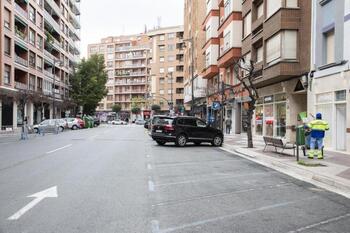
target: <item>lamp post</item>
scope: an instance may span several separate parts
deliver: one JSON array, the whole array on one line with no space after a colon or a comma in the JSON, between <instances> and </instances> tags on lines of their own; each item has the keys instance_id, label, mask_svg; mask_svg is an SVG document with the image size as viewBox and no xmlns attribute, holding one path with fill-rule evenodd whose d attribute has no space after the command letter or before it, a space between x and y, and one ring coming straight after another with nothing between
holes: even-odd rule
<instances>
[{"instance_id":1,"label":"lamp post","mask_svg":"<svg viewBox=\"0 0 350 233\"><path fill-rule=\"evenodd\" d=\"M194 78L195 80L194 73L194 42L193 38L188 38L190 39L186 39L182 40L185 42L189 42L191 46L191 115L194 115L194 104Z\"/></svg>"}]
</instances>

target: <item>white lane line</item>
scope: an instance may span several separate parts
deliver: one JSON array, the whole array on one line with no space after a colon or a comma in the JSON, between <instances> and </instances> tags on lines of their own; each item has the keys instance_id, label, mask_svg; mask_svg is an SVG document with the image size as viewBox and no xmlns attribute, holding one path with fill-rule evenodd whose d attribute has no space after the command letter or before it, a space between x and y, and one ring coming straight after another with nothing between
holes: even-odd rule
<instances>
[{"instance_id":1,"label":"white lane line","mask_svg":"<svg viewBox=\"0 0 350 233\"><path fill-rule=\"evenodd\" d=\"M71 144L64 146L51 151L46 152L46 154L50 154L55 152L69 147L73 145Z\"/></svg>"},{"instance_id":2,"label":"white lane line","mask_svg":"<svg viewBox=\"0 0 350 233\"><path fill-rule=\"evenodd\" d=\"M317 223L307 226L297 229L298 230L288 232L288 233L292 233L301 232L307 230L323 225L333 222L335 222L345 218L350 217L350 213L336 217L325 220L318 223Z\"/></svg>"},{"instance_id":3,"label":"white lane line","mask_svg":"<svg viewBox=\"0 0 350 233\"><path fill-rule=\"evenodd\" d=\"M152 170L152 167L150 163L147 164L147 169L150 170Z\"/></svg>"},{"instance_id":4,"label":"white lane line","mask_svg":"<svg viewBox=\"0 0 350 233\"><path fill-rule=\"evenodd\" d=\"M278 173L276 171L272 171L270 172L259 172L246 174L238 175L231 175L227 174L222 177L212 178L203 179L191 180L182 181L178 182L174 182L159 184L155 185L156 187L161 186L167 186L183 184L194 183L210 181L218 180L235 178L251 176L260 175L269 175L274 173Z\"/></svg>"},{"instance_id":5,"label":"white lane line","mask_svg":"<svg viewBox=\"0 0 350 233\"><path fill-rule=\"evenodd\" d=\"M172 200L155 204L151 205L154 206L158 206L177 205L182 204L186 202L200 200L226 196L243 193L249 192L258 191L266 189L272 189L289 186L294 183L282 183L282 184L263 186L262 186L258 188L252 188L240 190L231 191L229 192L225 192L209 195L205 195L191 198L179 200Z\"/></svg>"},{"instance_id":6,"label":"white lane line","mask_svg":"<svg viewBox=\"0 0 350 233\"><path fill-rule=\"evenodd\" d=\"M152 233L159 233L159 221L157 220L152 220L151 223L152 229Z\"/></svg>"},{"instance_id":7,"label":"white lane line","mask_svg":"<svg viewBox=\"0 0 350 233\"><path fill-rule=\"evenodd\" d=\"M281 207L283 207L303 201L311 199L317 198L315 195L311 197L299 200L286 202L279 203L277 204L269 205L254 209L242 211L235 213L218 217L199 221L194 222L187 224L182 225L177 227L173 227L162 230L160 230L160 233L165 233L177 231L206 224L210 223L215 222L229 218L233 218L235 217L242 216L256 212L264 211Z\"/></svg>"},{"instance_id":8,"label":"white lane line","mask_svg":"<svg viewBox=\"0 0 350 233\"><path fill-rule=\"evenodd\" d=\"M154 182L150 179L149 178L148 184L148 188L150 192L154 192L155 187Z\"/></svg>"}]
</instances>

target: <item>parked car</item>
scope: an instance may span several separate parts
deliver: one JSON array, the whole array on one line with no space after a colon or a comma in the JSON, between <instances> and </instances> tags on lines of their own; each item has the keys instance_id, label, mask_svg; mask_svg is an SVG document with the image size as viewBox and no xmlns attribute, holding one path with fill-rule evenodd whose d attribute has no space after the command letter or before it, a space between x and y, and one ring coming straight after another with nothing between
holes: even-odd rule
<instances>
[{"instance_id":1,"label":"parked car","mask_svg":"<svg viewBox=\"0 0 350 233\"><path fill-rule=\"evenodd\" d=\"M94 127L98 127L100 125L100 121L99 118L95 117L94 118Z\"/></svg>"},{"instance_id":2,"label":"parked car","mask_svg":"<svg viewBox=\"0 0 350 233\"><path fill-rule=\"evenodd\" d=\"M111 121L111 124L114 125L127 125L127 122L123 121L119 119Z\"/></svg>"},{"instance_id":3,"label":"parked car","mask_svg":"<svg viewBox=\"0 0 350 233\"><path fill-rule=\"evenodd\" d=\"M149 120L148 129L150 132L151 130L153 125L160 119L169 118L168 116L164 115L155 115Z\"/></svg>"},{"instance_id":4,"label":"parked car","mask_svg":"<svg viewBox=\"0 0 350 233\"><path fill-rule=\"evenodd\" d=\"M185 146L187 142L192 142L197 145L199 145L203 142L210 142L214 146L221 146L224 139L222 131L215 128L209 126L202 120L198 118L194 117L188 117L180 116L178 117L164 117L160 118L154 122L151 131L151 135L152 139L156 141L159 145L163 145L168 142L175 142L176 145L181 147Z\"/></svg>"},{"instance_id":5,"label":"parked car","mask_svg":"<svg viewBox=\"0 0 350 233\"><path fill-rule=\"evenodd\" d=\"M34 126L33 128L35 133L39 133L39 130L42 131L46 132L44 133L50 132L54 133L55 132L63 132L64 130L67 126L67 122L63 119L48 119L50 120L45 120L43 121L39 124Z\"/></svg>"},{"instance_id":6,"label":"parked car","mask_svg":"<svg viewBox=\"0 0 350 233\"><path fill-rule=\"evenodd\" d=\"M80 128L80 129L84 129L85 127L85 121L80 118L77 118Z\"/></svg>"},{"instance_id":7,"label":"parked car","mask_svg":"<svg viewBox=\"0 0 350 233\"><path fill-rule=\"evenodd\" d=\"M152 120L148 119L146 121L145 119L144 128L147 129L149 128L150 121Z\"/></svg>"},{"instance_id":8,"label":"parked car","mask_svg":"<svg viewBox=\"0 0 350 233\"><path fill-rule=\"evenodd\" d=\"M69 129L76 130L81 128L81 124L80 121L82 121L78 118L65 118L66 121Z\"/></svg>"},{"instance_id":9,"label":"parked car","mask_svg":"<svg viewBox=\"0 0 350 233\"><path fill-rule=\"evenodd\" d=\"M135 124L140 125L144 125L145 123L145 121L143 119L139 119L135 121Z\"/></svg>"}]
</instances>

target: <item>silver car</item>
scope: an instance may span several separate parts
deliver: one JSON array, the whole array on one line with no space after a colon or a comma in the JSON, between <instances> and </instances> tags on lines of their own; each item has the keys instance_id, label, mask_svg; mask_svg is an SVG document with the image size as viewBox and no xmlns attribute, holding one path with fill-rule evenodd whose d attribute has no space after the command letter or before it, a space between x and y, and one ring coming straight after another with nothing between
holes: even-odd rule
<instances>
[{"instance_id":1,"label":"silver car","mask_svg":"<svg viewBox=\"0 0 350 233\"><path fill-rule=\"evenodd\" d=\"M50 132L54 133L59 132L65 131L63 130L67 127L67 123L65 120L61 119L48 119L50 120L45 120L43 121L39 124L34 126L34 132L37 133L42 132L46 133Z\"/></svg>"}]
</instances>

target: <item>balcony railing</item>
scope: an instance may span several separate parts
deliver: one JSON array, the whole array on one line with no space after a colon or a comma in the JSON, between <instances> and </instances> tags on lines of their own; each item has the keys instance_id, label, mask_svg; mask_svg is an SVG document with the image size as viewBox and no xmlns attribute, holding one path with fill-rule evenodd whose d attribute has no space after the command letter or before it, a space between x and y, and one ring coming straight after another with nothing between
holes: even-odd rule
<instances>
[{"instance_id":1,"label":"balcony railing","mask_svg":"<svg viewBox=\"0 0 350 233\"><path fill-rule=\"evenodd\" d=\"M132 82L120 82L116 81L115 84L116 85L144 85L147 83L145 81L141 82L134 82L136 81Z\"/></svg>"},{"instance_id":2,"label":"balcony railing","mask_svg":"<svg viewBox=\"0 0 350 233\"><path fill-rule=\"evenodd\" d=\"M125 51L140 50L144 50L149 49L148 47L144 46L124 46L122 47L116 47L115 50L117 52L121 51Z\"/></svg>"},{"instance_id":3,"label":"balcony railing","mask_svg":"<svg viewBox=\"0 0 350 233\"><path fill-rule=\"evenodd\" d=\"M116 73L115 76L145 76L146 74L146 72L132 72L128 73Z\"/></svg>"},{"instance_id":4,"label":"balcony railing","mask_svg":"<svg viewBox=\"0 0 350 233\"><path fill-rule=\"evenodd\" d=\"M146 66L145 64L127 64L129 65L125 65L117 66L116 69L120 69L133 68L142 68Z\"/></svg>"},{"instance_id":5,"label":"balcony railing","mask_svg":"<svg viewBox=\"0 0 350 233\"><path fill-rule=\"evenodd\" d=\"M44 74L46 77L53 78L53 76L52 72L44 70Z\"/></svg>"},{"instance_id":6,"label":"balcony railing","mask_svg":"<svg viewBox=\"0 0 350 233\"><path fill-rule=\"evenodd\" d=\"M60 8L56 3L54 0L46 0L46 1L54 11L58 14L61 12L60 9Z\"/></svg>"},{"instance_id":7,"label":"balcony railing","mask_svg":"<svg viewBox=\"0 0 350 233\"><path fill-rule=\"evenodd\" d=\"M17 55L15 55L15 62L21 65L28 67L28 61L22 58Z\"/></svg>"},{"instance_id":8,"label":"balcony railing","mask_svg":"<svg viewBox=\"0 0 350 233\"><path fill-rule=\"evenodd\" d=\"M50 15L45 9L44 14L44 18L48 23L49 24L58 32L60 32L60 27L58 23L53 19L52 15Z\"/></svg>"},{"instance_id":9,"label":"balcony railing","mask_svg":"<svg viewBox=\"0 0 350 233\"><path fill-rule=\"evenodd\" d=\"M16 37L20 39L21 40L26 43L27 42L28 42L27 38L24 33L19 30L16 28L15 29L15 33Z\"/></svg>"},{"instance_id":10,"label":"balcony railing","mask_svg":"<svg viewBox=\"0 0 350 233\"><path fill-rule=\"evenodd\" d=\"M15 9L20 15L26 19L28 19L28 12L27 12L16 3L15 4Z\"/></svg>"},{"instance_id":11,"label":"balcony railing","mask_svg":"<svg viewBox=\"0 0 350 233\"><path fill-rule=\"evenodd\" d=\"M139 59L146 58L146 56L144 55L130 55L126 56L116 57L116 60L120 60L135 59Z\"/></svg>"},{"instance_id":12,"label":"balcony railing","mask_svg":"<svg viewBox=\"0 0 350 233\"><path fill-rule=\"evenodd\" d=\"M20 82L15 82L15 88L18 89L23 90L27 90L28 89L28 85Z\"/></svg>"}]
</instances>

